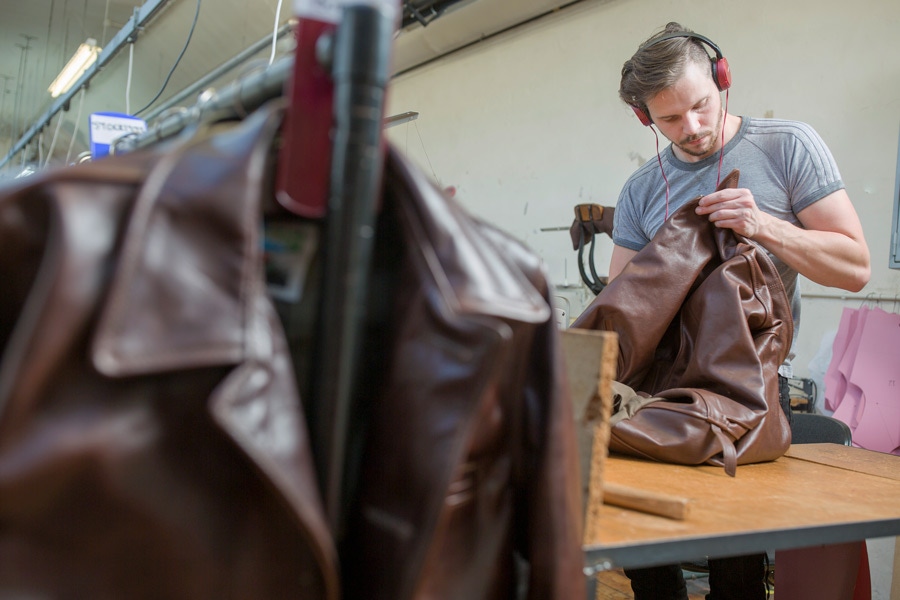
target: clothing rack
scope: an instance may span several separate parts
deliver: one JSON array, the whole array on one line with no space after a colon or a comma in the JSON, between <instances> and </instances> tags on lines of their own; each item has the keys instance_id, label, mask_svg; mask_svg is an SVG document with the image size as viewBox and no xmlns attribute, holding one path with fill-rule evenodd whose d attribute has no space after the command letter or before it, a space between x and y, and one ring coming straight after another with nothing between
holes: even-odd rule
<instances>
[{"instance_id":1,"label":"clothing rack","mask_svg":"<svg viewBox=\"0 0 900 600\"><path fill-rule=\"evenodd\" d=\"M293 33L294 27L289 23L278 28L275 33L275 41L272 35L267 35L249 46L193 83L147 112L145 121L153 121L171 108L179 105L188 98L204 90L210 85L238 67L245 66L257 54L285 36ZM274 61L274 56L266 64L271 65Z\"/></svg>"},{"instance_id":2,"label":"clothing rack","mask_svg":"<svg viewBox=\"0 0 900 600\"><path fill-rule=\"evenodd\" d=\"M188 108L171 108L161 114L147 131L137 134L129 134L121 137L114 141L110 149L111 154L121 154L152 145L180 133L188 127L202 123L243 117L269 100L282 96L293 65L293 56L287 56L275 62L264 70L254 72L236 80L220 91L213 91L203 94L196 104Z\"/></svg>"}]
</instances>

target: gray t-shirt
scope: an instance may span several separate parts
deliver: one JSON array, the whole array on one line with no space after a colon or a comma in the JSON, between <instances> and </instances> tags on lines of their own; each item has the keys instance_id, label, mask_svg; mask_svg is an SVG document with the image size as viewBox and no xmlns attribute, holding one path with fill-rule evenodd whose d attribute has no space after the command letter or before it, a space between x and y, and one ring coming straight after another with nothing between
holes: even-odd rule
<instances>
[{"instance_id":1,"label":"gray t-shirt","mask_svg":"<svg viewBox=\"0 0 900 600\"><path fill-rule=\"evenodd\" d=\"M722 178L734 169L740 169L739 186L751 190L759 209L802 228L796 214L824 197L845 187L831 152L812 127L801 122L743 117L739 132L725 145L721 173ZM658 161L654 158L643 165L627 180L620 194L615 211L613 237L615 244L638 252L650 241L664 221L666 189ZM699 162L683 162L676 157L670 144L661 154L662 164L669 182L669 215L690 200L715 190L718 169L719 152ZM800 320L800 294L796 272L774 256L769 254L781 276L791 301L795 325L794 338L796 344ZM793 351L780 371L784 376L792 376L790 361Z\"/></svg>"}]
</instances>

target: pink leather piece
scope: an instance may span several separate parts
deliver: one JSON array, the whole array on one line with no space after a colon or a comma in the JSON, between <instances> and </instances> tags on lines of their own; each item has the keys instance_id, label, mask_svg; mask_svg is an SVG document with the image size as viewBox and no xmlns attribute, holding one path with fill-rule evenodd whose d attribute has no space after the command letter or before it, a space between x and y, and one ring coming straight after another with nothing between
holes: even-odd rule
<instances>
[{"instance_id":1,"label":"pink leather piece","mask_svg":"<svg viewBox=\"0 0 900 600\"><path fill-rule=\"evenodd\" d=\"M839 326L832 347L832 358L824 376L825 392L825 405L828 410L835 411L840 404L846 390L847 380L838 367L847 349L852 332L856 326L858 310L853 308L844 307Z\"/></svg>"},{"instance_id":2,"label":"pink leather piece","mask_svg":"<svg viewBox=\"0 0 900 600\"><path fill-rule=\"evenodd\" d=\"M900 454L900 382L900 315L876 308L869 311L859 337L859 344L850 374L848 388L852 385L858 386L861 392L857 422L853 432L854 443L869 450Z\"/></svg>"},{"instance_id":3,"label":"pink leather piece","mask_svg":"<svg viewBox=\"0 0 900 600\"><path fill-rule=\"evenodd\" d=\"M861 307L858 312L854 327L852 328L846 350L838 363L837 369L841 376L846 382L846 388L838 406L833 415L836 418L846 423L853 431L856 427L862 411L864 400L861 388L854 382L850 380L850 374L858 352L861 336L869 310L867 307Z\"/></svg>"}]
</instances>

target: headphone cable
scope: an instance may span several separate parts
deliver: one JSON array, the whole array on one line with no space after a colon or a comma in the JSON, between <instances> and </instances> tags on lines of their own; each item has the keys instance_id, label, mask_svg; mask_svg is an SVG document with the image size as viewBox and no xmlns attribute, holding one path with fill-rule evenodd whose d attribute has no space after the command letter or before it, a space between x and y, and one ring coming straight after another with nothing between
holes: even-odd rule
<instances>
[{"instance_id":1,"label":"headphone cable","mask_svg":"<svg viewBox=\"0 0 900 600\"><path fill-rule=\"evenodd\" d=\"M656 143L657 157L661 173L665 183L665 213L664 220L668 220L669 214L669 206L670 186L662 162L659 146L659 137L655 127L654 128L651 123L650 128L654 134ZM725 133L728 111L728 106L730 91L726 90L725 110L723 116L720 150L717 171L716 187L717 189L721 181L721 170L724 157Z\"/></svg>"},{"instance_id":2,"label":"headphone cable","mask_svg":"<svg viewBox=\"0 0 900 600\"><path fill-rule=\"evenodd\" d=\"M727 119L730 90L726 90L725 108L723 116L721 139L716 184L717 189L720 183L721 169L724 156L725 134Z\"/></svg>"},{"instance_id":3,"label":"headphone cable","mask_svg":"<svg viewBox=\"0 0 900 600\"><path fill-rule=\"evenodd\" d=\"M651 123L650 128L654 134L656 142L657 157L661 173L665 183L665 214L664 221L669 219L669 203L670 187L662 162L659 146L659 137L655 127Z\"/></svg>"}]
</instances>

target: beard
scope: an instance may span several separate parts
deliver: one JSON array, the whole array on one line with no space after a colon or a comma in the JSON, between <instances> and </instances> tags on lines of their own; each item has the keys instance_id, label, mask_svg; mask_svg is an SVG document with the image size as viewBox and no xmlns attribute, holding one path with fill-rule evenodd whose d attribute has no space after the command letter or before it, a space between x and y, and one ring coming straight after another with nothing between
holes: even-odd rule
<instances>
[{"instance_id":1,"label":"beard","mask_svg":"<svg viewBox=\"0 0 900 600\"><path fill-rule=\"evenodd\" d=\"M699 158L704 158L714 153L718 148L721 138L723 123L724 119L719 119L714 129L708 130L681 140L675 145L686 154ZM705 137L708 136L705 142L701 145L689 145L690 143Z\"/></svg>"}]
</instances>

